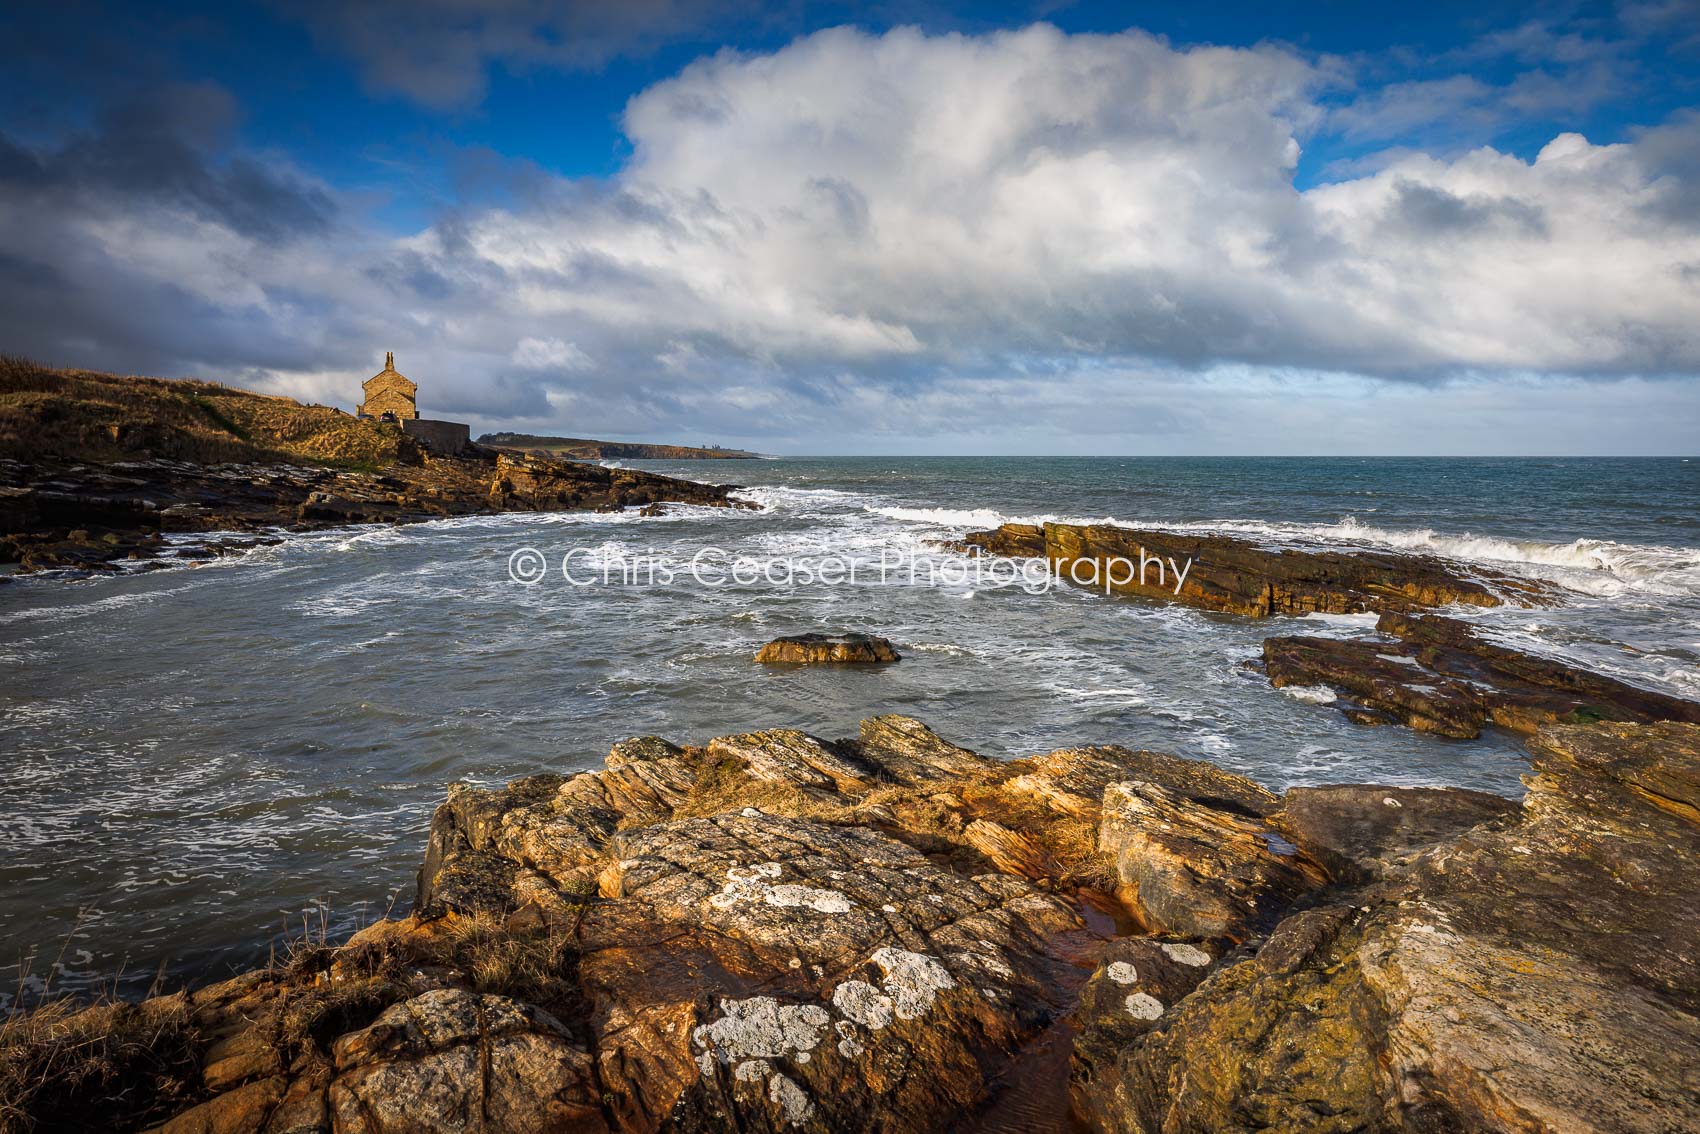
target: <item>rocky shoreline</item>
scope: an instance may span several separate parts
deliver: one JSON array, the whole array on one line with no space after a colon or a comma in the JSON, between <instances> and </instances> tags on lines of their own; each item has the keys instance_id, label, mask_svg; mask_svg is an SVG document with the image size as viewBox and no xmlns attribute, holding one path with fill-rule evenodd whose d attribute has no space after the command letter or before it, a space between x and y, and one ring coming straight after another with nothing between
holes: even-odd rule
<instances>
[{"instance_id":1,"label":"rocky shoreline","mask_svg":"<svg viewBox=\"0 0 1700 1134\"><path fill-rule=\"evenodd\" d=\"M839 742L781 728L682 746L649 736L615 744L601 772L532 777L495 790L456 786L433 819L414 912L210 988L85 1013L59 1025L69 1034L149 1021L167 1054L107 1069L124 1091L101 1115L115 1129L158 1123L167 1132L882 1130L993 1129L1140 1131L1679 1131L1700 1125L1700 925L1693 866L1700 858L1700 725L1555 724L1537 734L1523 803L1463 790L1359 785L1291 789L1282 795L1207 763L1110 746L1067 749L1002 764L949 742L912 717L883 716ZM47 1129L71 1127L102 1084L43 1085L26 1111Z\"/></svg>"},{"instance_id":2,"label":"rocky shoreline","mask_svg":"<svg viewBox=\"0 0 1700 1134\"><path fill-rule=\"evenodd\" d=\"M475 448L467 454L450 457L422 453L374 472L298 463L201 463L157 458L101 463L48 458L30 462L0 459L0 562L15 562L26 572L46 569L115 570L122 564L164 566L175 560L202 561L256 546L253 533L276 542L273 533L365 524L397 524L495 512L612 511L670 503L755 508L733 496L737 486L704 484L631 469L613 469L560 459L520 456ZM167 535L209 533L208 539L167 541Z\"/></svg>"},{"instance_id":3,"label":"rocky shoreline","mask_svg":"<svg viewBox=\"0 0 1700 1134\"><path fill-rule=\"evenodd\" d=\"M650 473L468 445L453 454L437 452L396 425L358 419L333 408L192 380L168 380L44 367L24 359L0 356L0 564L17 563L19 570L108 571L202 561L249 549L277 533L355 524L406 523L456 516L519 511L614 511L673 503L755 508L731 495L737 486L704 484Z\"/></svg>"}]
</instances>

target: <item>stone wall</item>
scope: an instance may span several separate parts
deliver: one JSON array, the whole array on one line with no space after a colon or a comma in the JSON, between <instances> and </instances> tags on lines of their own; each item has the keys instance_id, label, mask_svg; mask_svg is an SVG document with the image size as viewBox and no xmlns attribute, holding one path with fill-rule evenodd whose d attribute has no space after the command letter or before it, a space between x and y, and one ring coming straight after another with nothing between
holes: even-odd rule
<instances>
[{"instance_id":1,"label":"stone wall","mask_svg":"<svg viewBox=\"0 0 1700 1134\"><path fill-rule=\"evenodd\" d=\"M405 433L420 440L423 445L433 453L451 455L460 453L470 445L470 432L468 424L438 420L415 418L402 420L400 424Z\"/></svg>"}]
</instances>

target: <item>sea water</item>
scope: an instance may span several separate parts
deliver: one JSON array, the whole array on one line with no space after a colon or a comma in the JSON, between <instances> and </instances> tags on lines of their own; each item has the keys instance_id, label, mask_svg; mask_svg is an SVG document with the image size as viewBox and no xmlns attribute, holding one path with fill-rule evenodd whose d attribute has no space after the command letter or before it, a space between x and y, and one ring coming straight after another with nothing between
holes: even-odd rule
<instances>
[{"instance_id":1,"label":"sea water","mask_svg":"<svg viewBox=\"0 0 1700 1134\"><path fill-rule=\"evenodd\" d=\"M649 560L681 567L711 552L761 565L822 559L936 565L941 541L1009 520L1090 520L1229 533L1277 547L1406 549L1563 584L1567 600L1558 608L1457 610L1499 640L1666 692L1700 699L1700 464L1682 460L1471 459L791 458L757 461L628 463L692 479L740 482L761 512L674 506L666 516L512 515L312 533L213 564L86 580L18 579L0 589L0 965L34 953L34 990L59 957L54 988L79 989L103 980L135 993L163 967L171 984L212 979L261 960L288 933L343 932L409 902L431 812L452 780L493 786L518 775L596 769L613 740L648 733L687 743L758 727L794 726L829 738L854 735L861 717L894 711L919 716L948 738L1004 759L1069 745L1115 743L1207 759L1276 787L1329 782L1452 784L1516 795L1527 766L1521 743L1496 731L1468 743L1348 723L1317 690L1274 691L1248 663L1269 634L1371 635L1373 617L1257 621L1065 588L1002 586L934 571L866 573L852 586L784 578L721 586L642 579L574 587L557 570L570 551L582 565ZM752 664L755 649L778 634L862 629L892 638L905 660L882 668L771 669ZM534 586L514 582L508 563L522 547L544 555L552 573Z\"/></svg>"}]
</instances>

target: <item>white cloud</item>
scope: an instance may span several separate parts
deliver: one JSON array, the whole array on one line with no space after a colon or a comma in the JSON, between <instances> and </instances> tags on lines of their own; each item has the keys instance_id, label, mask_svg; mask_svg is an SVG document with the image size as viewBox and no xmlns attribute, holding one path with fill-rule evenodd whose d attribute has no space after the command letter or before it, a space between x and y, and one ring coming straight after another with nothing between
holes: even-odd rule
<instances>
[{"instance_id":1,"label":"white cloud","mask_svg":"<svg viewBox=\"0 0 1700 1134\"><path fill-rule=\"evenodd\" d=\"M10 191L0 201L0 237L81 285L152 312L192 299L193 322L158 326L156 346L179 341L185 366L279 376L369 373L369 354L393 345L442 413L547 425L571 392L575 429L652 433L732 426L739 417L713 417L729 392L763 410L758 428L808 447L846 447L846 436L939 436L965 420L1003 419L1006 436L1090 427L1111 438L1157 423L1204 431L1197 390L1222 393L1224 367L1432 382L1454 375L1525 398L1529 373L1700 375L1700 119L1686 118L1612 146L1562 134L1531 162L1483 148L1447 160L1407 149L1305 193L1293 186L1294 161L1345 81L1340 66L1277 47L1180 49L1142 33L1072 37L1045 25L983 36L823 31L768 55L716 54L636 96L624 115L634 157L609 183L561 183L518 206L467 213L399 241L355 229L350 219L262 239L226 216L110 197L98 209ZM269 327L267 358L243 356L242 329ZM126 325L124 343L147 341L145 328ZM320 397L348 399L328 378Z\"/></svg>"},{"instance_id":2,"label":"white cloud","mask_svg":"<svg viewBox=\"0 0 1700 1134\"><path fill-rule=\"evenodd\" d=\"M535 370L576 371L591 368L595 363L587 354L573 343L554 338L527 337L520 340L511 356L513 363L522 369Z\"/></svg>"}]
</instances>

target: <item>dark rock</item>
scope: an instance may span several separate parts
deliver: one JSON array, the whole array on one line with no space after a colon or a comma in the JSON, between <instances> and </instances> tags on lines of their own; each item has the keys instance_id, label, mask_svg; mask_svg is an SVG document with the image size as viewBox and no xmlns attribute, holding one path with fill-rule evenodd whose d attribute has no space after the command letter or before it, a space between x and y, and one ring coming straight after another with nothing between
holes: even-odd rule
<instances>
[{"instance_id":1,"label":"dark rock","mask_svg":"<svg viewBox=\"0 0 1700 1134\"><path fill-rule=\"evenodd\" d=\"M791 664L851 663L873 664L897 662L901 657L887 639L861 633L830 635L812 633L775 639L763 646L756 656L756 662Z\"/></svg>"},{"instance_id":2,"label":"dark rock","mask_svg":"<svg viewBox=\"0 0 1700 1134\"><path fill-rule=\"evenodd\" d=\"M25 571L58 568L95 570L112 561L160 554L160 532L252 531L275 528L308 529L330 525L415 522L450 516L506 511L620 510L628 500L671 501L727 507L755 507L731 497L732 487L703 484L642 472L547 458L520 458L474 447L463 457L425 457L388 466L381 472L351 471L327 464L211 464L155 458L100 465L48 454L29 461L0 460L0 554L18 560ZM195 547L187 558L207 559Z\"/></svg>"},{"instance_id":3,"label":"dark rock","mask_svg":"<svg viewBox=\"0 0 1700 1134\"><path fill-rule=\"evenodd\" d=\"M1125 595L1154 598L1255 617L1316 612L1341 613L1433 607L1454 603L1495 607L1509 600L1527 605L1545 600L1551 588L1522 578L1477 570L1468 576L1439 558L1387 552L1330 552L1272 551L1250 541L1227 536L1186 534L1109 526L1048 523L1041 526L1010 524L989 532L972 532L960 542L963 547L998 555L1047 559L1066 579L1084 586Z\"/></svg>"},{"instance_id":4,"label":"dark rock","mask_svg":"<svg viewBox=\"0 0 1700 1134\"><path fill-rule=\"evenodd\" d=\"M1566 663L1514 650L1485 640L1468 622L1436 615L1416 617L1388 611L1378 620L1378 631L1398 638L1425 668L1471 685L1481 698L1493 723L1525 734L1572 716L1582 723L1599 720L1648 723L1668 720L1700 724L1700 703L1648 690Z\"/></svg>"},{"instance_id":5,"label":"dark rock","mask_svg":"<svg viewBox=\"0 0 1700 1134\"><path fill-rule=\"evenodd\" d=\"M1403 722L1419 730L1457 738L1475 737L1487 722L1524 734L1557 722L1623 721L1644 723L1665 720L1700 723L1700 704L1641 688L1569 664L1513 650L1482 639L1470 625L1452 618L1385 612L1377 627L1400 641L1291 637L1270 638L1264 642L1264 665L1275 687L1325 685L1351 698L1339 707L1360 724Z\"/></svg>"},{"instance_id":6,"label":"dark rock","mask_svg":"<svg viewBox=\"0 0 1700 1134\"><path fill-rule=\"evenodd\" d=\"M1417 730L1455 738L1478 737L1488 715L1474 691L1466 685L1426 670L1396 645L1371 641L1296 636L1267 639L1264 644L1264 664L1274 687L1327 685L1348 695L1353 703L1347 706L1400 721Z\"/></svg>"}]
</instances>

